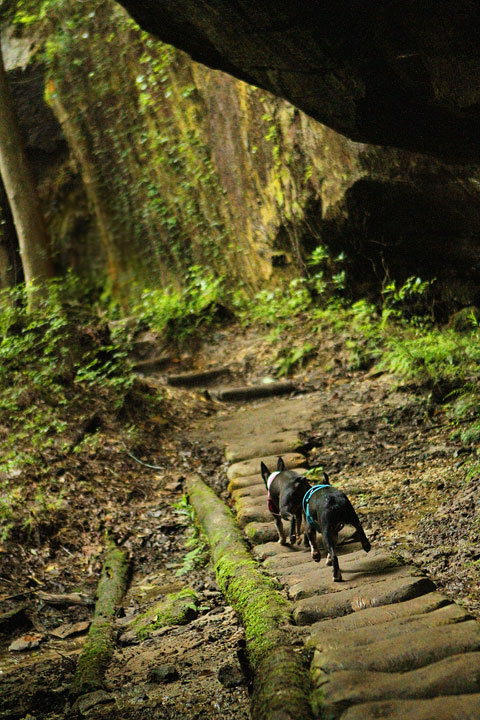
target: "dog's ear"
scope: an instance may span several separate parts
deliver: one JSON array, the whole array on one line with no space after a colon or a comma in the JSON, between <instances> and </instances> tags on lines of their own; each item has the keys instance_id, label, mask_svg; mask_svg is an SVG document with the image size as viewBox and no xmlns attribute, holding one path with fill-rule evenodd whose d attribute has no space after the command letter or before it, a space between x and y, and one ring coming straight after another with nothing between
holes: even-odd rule
<instances>
[{"instance_id":1,"label":"dog's ear","mask_svg":"<svg viewBox=\"0 0 480 720\"><path fill-rule=\"evenodd\" d=\"M261 471L261 475L265 483L266 486L268 478L270 476L270 472L267 466L262 462L260 467Z\"/></svg>"},{"instance_id":2,"label":"dog's ear","mask_svg":"<svg viewBox=\"0 0 480 720\"><path fill-rule=\"evenodd\" d=\"M281 472L285 470L285 464L282 457L278 457L277 466L277 470Z\"/></svg>"},{"instance_id":3,"label":"dog's ear","mask_svg":"<svg viewBox=\"0 0 480 720\"><path fill-rule=\"evenodd\" d=\"M328 474L324 471L323 473L324 481L326 484L330 485L330 482Z\"/></svg>"}]
</instances>

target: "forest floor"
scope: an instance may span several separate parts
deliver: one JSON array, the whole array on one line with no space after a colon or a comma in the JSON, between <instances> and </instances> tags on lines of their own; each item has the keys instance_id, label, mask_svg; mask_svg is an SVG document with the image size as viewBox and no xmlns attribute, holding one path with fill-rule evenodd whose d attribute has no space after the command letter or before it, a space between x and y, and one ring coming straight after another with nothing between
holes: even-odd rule
<instances>
[{"instance_id":1,"label":"forest floor","mask_svg":"<svg viewBox=\"0 0 480 720\"><path fill-rule=\"evenodd\" d=\"M14 532L0 544L0 600L8 615L0 615L0 718L38 720L84 716L133 720L147 718L204 720L248 718L250 682L243 632L233 610L224 603L201 542L195 537L187 505L182 500L185 477L195 471L226 500L226 461L214 428L218 419L227 418L239 404L218 402L210 391L168 387L164 374L228 365L232 375L221 384L238 385L258 383L275 377L271 348L262 331L234 326L211 332L200 344L183 353L170 351L163 371L139 377L138 383L162 394L163 410L133 407L137 429L134 446L129 446L128 415L101 418L78 454L51 457L51 473L61 499L53 521L36 522L33 532ZM302 443L311 467L321 465L331 474L332 481L348 491L354 478L356 490L350 497L373 544L385 547L422 568L446 594L480 618L480 596L478 592L479 478L465 482L467 456L440 407L432 406L426 391L398 385L392 376L365 371L348 372L336 344L329 339L322 348L322 362L313 361L291 376L301 391L318 394L318 406L305 431ZM131 554L132 579L116 623L117 647L106 678L105 687L89 704L72 705L68 690L89 621L101 564L105 529ZM142 640L129 631L129 623L165 597L190 587L196 595L186 616L173 624L159 624ZM143 337L144 354L155 354L155 336ZM305 342L300 326L296 337L288 338L292 346ZM16 652L11 643L22 640L32 648ZM54 605L45 593L64 596ZM131 457L130 452L156 469L146 467ZM132 406L139 399L132 393Z\"/></svg>"}]
</instances>

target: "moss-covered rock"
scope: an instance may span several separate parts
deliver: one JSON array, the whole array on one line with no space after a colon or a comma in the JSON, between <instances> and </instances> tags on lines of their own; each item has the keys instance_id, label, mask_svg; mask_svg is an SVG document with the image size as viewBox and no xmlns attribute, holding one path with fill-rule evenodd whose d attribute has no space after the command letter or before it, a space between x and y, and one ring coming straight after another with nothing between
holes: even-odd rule
<instances>
[{"instance_id":1,"label":"moss-covered rock","mask_svg":"<svg viewBox=\"0 0 480 720\"><path fill-rule=\"evenodd\" d=\"M169 594L160 602L153 605L145 612L135 618L129 629L134 632L139 639L142 640L149 636L156 630L164 626L186 624L192 620L197 616L198 610L197 602L198 597L193 589L186 587L178 592Z\"/></svg>"}]
</instances>

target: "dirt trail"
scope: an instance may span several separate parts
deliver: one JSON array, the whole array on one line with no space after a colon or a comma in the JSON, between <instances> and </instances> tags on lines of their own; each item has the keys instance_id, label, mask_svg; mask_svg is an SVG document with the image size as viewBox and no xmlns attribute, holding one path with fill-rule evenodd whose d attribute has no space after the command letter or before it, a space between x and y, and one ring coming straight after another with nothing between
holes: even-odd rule
<instances>
[{"instance_id":1,"label":"dirt trail","mask_svg":"<svg viewBox=\"0 0 480 720\"><path fill-rule=\"evenodd\" d=\"M393 392L391 377L314 369L293 379L301 391L277 398L224 403L215 400L215 388L258 383L268 372L239 341L236 347L227 336L219 339L223 354L210 346L211 357L238 357L231 369L194 390L205 406L173 440L146 448L147 458L162 455L163 471L154 471L134 464L137 478L128 497L130 519L120 540L131 552L135 562L134 573L116 625L117 648L106 678L105 691L74 707L67 691L85 635L60 640L49 633L64 618L86 621L92 613L88 606L50 614L47 630L48 641L32 652L2 654L0 719L58 720L77 716L123 719L248 720L250 675L245 660L243 631L232 609L226 605L210 569L186 562L189 520L171 507L180 500L186 473L198 472L235 510L256 558L283 586L298 628L298 643L311 655L316 704L326 701L333 717L351 718L467 717L479 689L478 630L462 610L447 601L460 598L466 610L479 615L474 522L479 503L475 484L463 487L462 457L442 416L433 416L422 398L405 390ZM305 550L279 547L258 470L261 458L300 450L299 463L312 467L322 465L351 498L374 548L367 557L354 542L341 548L345 582L332 585L330 569L313 563ZM179 622L157 627L144 637L129 635L129 623L171 594L189 587L196 593L195 610ZM428 698L449 693L444 712ZM441 633L448 639L425 652L429 639ZM398 639L405 636L419 645L413 652ZM379 647L377 627L388 640ZM166 384L165 375L156 374L155 382ZM210 358L200 366L203 371L211 366ZM384 665L377 665L374 657L383 657ZM338 649L338 632L345 641ZM45 631L40 622L32 629Z\"/></svg>"}]
</instances>

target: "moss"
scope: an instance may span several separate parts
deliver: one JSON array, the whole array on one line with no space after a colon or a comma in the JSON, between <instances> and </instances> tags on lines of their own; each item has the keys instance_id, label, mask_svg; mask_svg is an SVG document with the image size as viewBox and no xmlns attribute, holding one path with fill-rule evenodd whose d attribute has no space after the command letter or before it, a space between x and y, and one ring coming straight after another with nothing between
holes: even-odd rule
<instances>
[{"instance_id":1,"label":"moss","mask_svg":"<svg viewBox=\"0 0 480 720\"><path fill-rule=\"evenodd\" d=\"M168 594L165 599L149 608L146 612L136 617L131 626L131 629L136 632L138 638L142 640L149 636L156 630L162 627L170 625L179 625L186 624L196 617L197 611L197 603L198 597L194 590L190 588L184 588L176 593Z\"/></svg>"},{"instance_id":2,"label":"moss","mask_svg":"<svg viewBox=\"0 0 480 720\"><path fill-rule=\"evenodd\" d=\"M215 493L198 478L190 476L187 482L190 502L194 508L198 522L208 541L219 585L227 600L239 615L245 630L248 656L255 673L254 691L252 698L252 716L257 720L274 717L275 712L283 713L282 717L303 720L312 717L308 700L309 688L308 673L303 658L292 649L287 635L291 612L290 605L278 591L276 582L262 574L259 564L251 558L240 531L230 510L216 497Z\"/></svg>"},{"instance_id":3,"label":"moss","mask_svg":"<svg viewBox=\"0 0 480 720\"><path fill-rule=\"evenodd\" d=\"M79 658L72 688L72 695L78 695L98 689L102 687L105 672L113 652L112 624L116 608L124 593L127 584L128 560L126 553L116 546L113 541L107 540L107 552L97 590L97 600L93 618L85 645Z\"/></svg>"}]
</instances>

